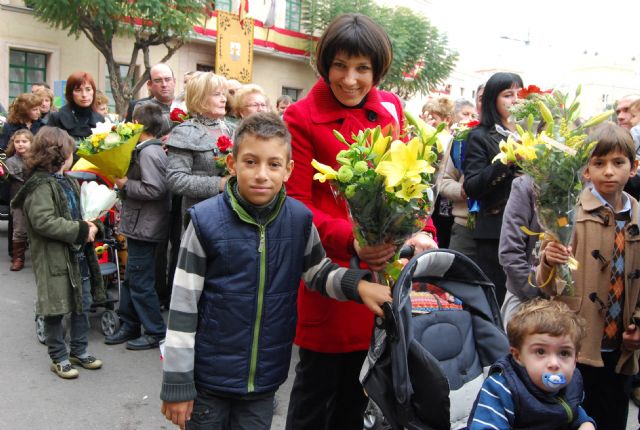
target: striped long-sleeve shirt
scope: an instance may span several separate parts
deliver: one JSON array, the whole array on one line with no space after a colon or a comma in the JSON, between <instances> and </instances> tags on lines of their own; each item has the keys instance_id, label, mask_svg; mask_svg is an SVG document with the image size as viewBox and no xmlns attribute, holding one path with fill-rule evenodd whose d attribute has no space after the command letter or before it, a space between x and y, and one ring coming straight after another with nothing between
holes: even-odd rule
<instances>
[{"instance_id":1,"label":"striped long-sleeve shirt","mask_svg":"<svg viewBox=\"0 0 640 430\"><path fill-rule=\"evenodd\" d=\"M515 421L515 415L513 399L513 395L505 377L499 373L492 373L484 382L481 390L478 396L475 407L469 420L468 430L509 430L513 428ZM569 428L576 429L583 423L588 422L593 422L582 407L578 406L578 415L571 424Z\"/></svg>"},{"instance_id":2,"label":"striped long-sleeve shirt","mask_svg":"<svg viewBox=\"0 0 640 430\"><path fill-rule=\"evenodd\" d=\"M164 347L163 382L160 396L162 400L173 402L195 400L196 394L194 375L195 339L198 320L198 304L204 287L206 270L206 254L192 224L189 224L183 236L176 269L168 322L168 327ZM302 278L307 287L329 297L342 301L349 300L361 301L357 289L358 282L371 273L367 271L342 268L327 258L315 226L312 225L311 233L305 247L304 264Z\"/></svg>"}]
</instances>

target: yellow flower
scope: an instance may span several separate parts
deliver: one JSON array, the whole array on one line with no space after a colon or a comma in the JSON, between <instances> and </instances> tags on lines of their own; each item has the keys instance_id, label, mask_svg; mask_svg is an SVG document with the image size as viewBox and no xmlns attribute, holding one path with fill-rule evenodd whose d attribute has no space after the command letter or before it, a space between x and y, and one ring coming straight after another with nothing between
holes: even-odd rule
<instances>
[{"instance_id":1,"label":"yellow flower","mask_svg":"<svg viewBox=\"0 0 640 430\"><path fill-rule=\"evenodd\" d=\"M317 180L323 183L328 180L335 180L337 177L337 173L334 169L327 165L318 162L317 160L313 159L311 163L312 165L319 173L316 173L313 177L314 180Z\"/></svg>"},{"instance_id":2,"label":"yellow flower","mask_svg":"<svg viewBox=\"0 0 640 430\"><path fill-rule=\"evenodd\" d=\"M385 184L387 188L394 187L406 179L420 181L420 175L423 173L432 173L436 170L424 160L418 158L418 154L422 151L422 144L419 138L414 138L407 144L401 141L393 141L389 150L377 167L375 172L385 177ZM391 157L390 161L386 160Z\"/></svg>"},{"instance_id":3,"label":"yellow flower","mask_svg":"<svg viewBox=\"0 0 640 430\"><path fill-rule=\"evenodd\" d=\"M391 136L380 136L376 141L372 143L371 151L375 156L373 160L374 166L378 163L387 150L389 143L392 139Z\"/></svg>"},{"instance_id":4,"label":"yellow flower","mask_svg":"<svg viewBox=\"0 0 640 430\"><path fill-rule=\"evenodd\" d=\"M397 197L409 201L413 199L419 199L423 198L424 194L424 190L428 189L430 186L420 183L414 183L412 180L402 181L402 188L395 193Z\"/></svg>"},{"instance_id":5,"label":"yellow flower","mask_svg":"<svg viewBox=\"0 0 640 430\"><path fill-rule=\"evenodd\" d=\"M537 158L536 148L534 147L539 143L535 137L529 132L525 132L521 137L522 143L517 145L514 152L517 160L532 160Z\"/></svg>"},{"instance_id":6,"label":"yellow flower","mask_svg":"<svg viewBox=\"0 0 640 430\"><path fill-rule=\"evenodd\" d=\"M516 157L514 147L517 143L511 134L506 141L502 140L499 145L500 151L493 159L491 163L499 161L506 165L511 162L516 162Z\"/></svg>"}]
</instances>

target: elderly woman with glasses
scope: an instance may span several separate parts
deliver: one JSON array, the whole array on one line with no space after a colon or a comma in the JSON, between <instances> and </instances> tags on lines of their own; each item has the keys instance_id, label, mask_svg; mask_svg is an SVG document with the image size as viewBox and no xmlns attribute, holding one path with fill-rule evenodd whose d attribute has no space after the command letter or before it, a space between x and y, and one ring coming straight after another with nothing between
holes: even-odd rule
<instances>
[{"instance_id":1,"label":"elderly woman with glasses","mask_svg":"<svg viewBox=\"0 0 640 430\"><path fill-rule=\"evenodd\" d=\"M216 157L220 155L218 140L223 136L231 138L234 131L233 127L224 121L226 98L226 79L211 72L205 72L194 77L187 83L186 94L186 106L192 118L185 121L174 128L167 142L168 152L167 176L169 187L174 195L182 195L182 215L192 205L223 191L227 178L224 174L224 169L216 165Z\"/></svg>"},{"instance_id":2,"label":"elderly woman with glasses","mask_svg":"<svg viewBox=\"0 0 640 430\"><path fill-rule=\"evenodd\" d=\"M242 119L254 113L258 112L271 111L270 103L264 91L260 86L253 84L247 84L236 90L234 97L234 112L237 118Z\"/></svg>"}]
</instances>

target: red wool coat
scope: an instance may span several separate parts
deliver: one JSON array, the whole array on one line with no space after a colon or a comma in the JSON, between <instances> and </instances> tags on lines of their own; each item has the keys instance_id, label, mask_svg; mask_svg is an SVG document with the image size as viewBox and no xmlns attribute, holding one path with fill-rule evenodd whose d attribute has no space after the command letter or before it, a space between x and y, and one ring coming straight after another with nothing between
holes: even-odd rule
<instances>
[{"instance_id":1,"label":"red wool coat","mask_svg":"<svg viewBox=\"0 0 640 430\"><path fill-rule=\"evenodd\" d=\"M311 166L312 158L337 169L336 154L345 147L333 135L333 130L337 130L348 140L360 130L393 123L403 125L403 116L400 101L395 95L372 88L361 108L346 108L337 102L326 83L321 78L305 98L292 105L285 111L284 119L292 136L292 153L295 166L291 177L287 183L287 193L305 204L314 213L314 223L319 231L322 243L329 257L338 264L347 267L351 258L354 254L353 245L354 236L345 205L337 202L328 184L312 180L316 170ZM349 352L368 349L373 326L373 314L363 305L352 302L339 302L300 287L298 302L298 321L295 341L300 347L318 352L331 353ZM436 232L430 220L426 231Z\"/></svg>"}]
</instances>

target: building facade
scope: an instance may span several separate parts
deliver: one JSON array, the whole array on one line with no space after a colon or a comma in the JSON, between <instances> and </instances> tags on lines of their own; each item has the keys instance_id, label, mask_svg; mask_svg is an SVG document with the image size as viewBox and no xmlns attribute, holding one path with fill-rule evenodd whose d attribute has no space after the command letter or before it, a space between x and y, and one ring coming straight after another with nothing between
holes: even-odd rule
<instances>
[{"instance_id":1,"label":"building facade","mask_svg":"<svg viewBox=\"0 0 640 430\"><path fill-rule=\"evenodd\" d=\"M94 77L98 89L110 94L110 81L105 61L100 52L83 36L76 39L64 30L60 30L38 21L23 0L0 0L0 86L0 103L7 106L16 95L30 90L30 83L42 81L49 83L57 97L62 96L66 77L79 69L88 72ZM317 79L305 54L309 43L309 37L300 32L300 0L250 1L247 16L255 19L254 42L253 82L263 87L273 103L280 94L287 94L297 99L305 95ZM189 43L181 48L168 62L174 71L177 81L176 94L183 89L183 73L195 70L215 70L216 18L215 14L201 27L194 27L196 35ZM114 43L115 58L125 73L131 54L132 39L121 38ZM216 1L217 9L231 12L238 12L240 0ZM158 62L165 54L164 48L151 47L151 64ZM140 58L135 75L140 76L145 69ZM268 28L263 24L266 19L271 19L272 26ZM147 96L144 86L137 97Z\"/></svg>"}]
</instances>

